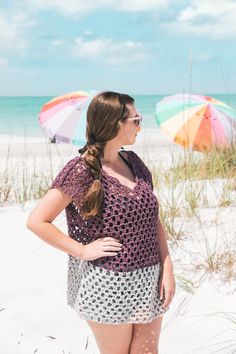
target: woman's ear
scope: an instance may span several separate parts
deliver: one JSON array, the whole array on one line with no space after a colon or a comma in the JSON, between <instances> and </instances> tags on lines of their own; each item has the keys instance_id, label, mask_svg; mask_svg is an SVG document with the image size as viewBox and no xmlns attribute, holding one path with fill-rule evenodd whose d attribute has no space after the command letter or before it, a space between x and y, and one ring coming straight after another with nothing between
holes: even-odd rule
<instances>
[{"instance_id":1,"label":"woman's ear","mask_svg":"<svg viewBox=\"0 0 236 354\"><path fill-rule=\"evenodd\" d=\"M118 124L119 130L122 128L123 124L123 122L119 121Z\"/></svg>"}]
</instances>

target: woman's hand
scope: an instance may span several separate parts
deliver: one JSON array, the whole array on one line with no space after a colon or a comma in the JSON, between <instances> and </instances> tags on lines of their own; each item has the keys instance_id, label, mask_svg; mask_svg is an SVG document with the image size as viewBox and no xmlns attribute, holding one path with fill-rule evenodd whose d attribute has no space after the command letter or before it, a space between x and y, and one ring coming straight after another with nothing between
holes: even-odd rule
<instances>
[{"instance_id":1,"label":"woman's hand","mask_svg":"<svg viewBox=\"0 0 236 354\"><path fill-rule=\"evenodd\" d=\"M81 256L79 257L83 260L94 260L98 258L110 256L116 256L121 249L122 248L122 244L116 239L112 237L103 237L91 242L88 244L84 245Z\"/></svg>"},{"instance_id":2,"label":"woman's hand","mask_svg":"<svg viewBox=\"0 0 236 354\"><path fill-rule=\"evenodd\" d=\"M160 295L160 299L163 299L164 297L164 302L162 305L162 307L167 308L170 304L174 296L175 292L175 286L176 288L175 281L172 267L164 267L163 270L160 280L160 289L159 287Z\"/></svg>"}]
</instances>

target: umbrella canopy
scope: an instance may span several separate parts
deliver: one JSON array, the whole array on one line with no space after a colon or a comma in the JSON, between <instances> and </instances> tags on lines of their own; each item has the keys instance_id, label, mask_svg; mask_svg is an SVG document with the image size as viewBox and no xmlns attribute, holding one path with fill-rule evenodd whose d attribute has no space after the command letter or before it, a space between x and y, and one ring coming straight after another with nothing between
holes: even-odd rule
<instances>
[{"instance_id":1,"label":"umbrella canopy","mask_svg":"<svg viewBox=\"0 0 236 354\"><path fill-rule=\"evenodd\" d=\"M51 141L60 143L62 142L70 144L71 143L75 145L82 146L86 143L86 123L87 119L86 115L88 106L92 99L99 91L75 91L62 96L57 97L45 104L43 106L39 115L39 123Z\"/></svg>"},{"instance_id":2,"label":"umbrella canopy","mask_svg":"<svg viewBox=\"0 0 236 354\"><path fill-rule=\"evenodd\" d=\"M175 142L180 144L185 147L191 147L195 150L202 151L208 151L215 147L228 147L236 142L236 111L223 102L208 96L184 94L178 94L166 97L156 105L156 112L155 116L157 124L160 126L165 135Z\"/></svg>"}]
</instances>

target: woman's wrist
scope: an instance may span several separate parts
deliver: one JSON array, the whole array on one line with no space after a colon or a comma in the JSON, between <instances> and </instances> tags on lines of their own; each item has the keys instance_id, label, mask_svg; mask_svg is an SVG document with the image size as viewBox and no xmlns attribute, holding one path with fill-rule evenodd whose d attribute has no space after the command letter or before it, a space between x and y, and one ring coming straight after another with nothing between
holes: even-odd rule
<instances>
[{"instance_id":1,"label":"woman's wrist","mask_svg":"<svg viewBox=\"0 0 236 354\"><path fill-rule=\"evenodd\" d=\"M78 242L77 247L76 254L77 254L76 258L80 258L78 259L83 260L84 247L85 245L81 243Z\"/></svg>"},{"instance_id":2,"label":"woman's wrist","mask_svg":"<svg viewBox=\"0 0 236 354\"><path fill-rule=\"evenodd\" d=\"M163 261L162 260L162 265L163 269L168 270L174 271L173 270L173 265L171 260L170 255L167 255Z\"/></svg>"}]
</instances>

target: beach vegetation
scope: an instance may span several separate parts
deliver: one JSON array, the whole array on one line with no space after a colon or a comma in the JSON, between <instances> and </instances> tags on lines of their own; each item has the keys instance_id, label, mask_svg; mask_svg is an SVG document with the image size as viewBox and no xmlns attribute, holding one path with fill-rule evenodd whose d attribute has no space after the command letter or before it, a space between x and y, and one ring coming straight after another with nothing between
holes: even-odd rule
<instances>
[{"instance_id":1,"label":"beach vegetation","mask_svg":"<svg viewBox=\"0 0 236 354\"><path fill-rule=\"evenodd\" d=\"M236 254L232 239L223 239L227 233L222 225L225 218L226 213L230 213L235 204L236 189L235 184L235 149L228 152L216 152L205 154L183 151L181 155L170 152L171 161L169 165L162 162L152 165L148 163L148 157L145 162L150 169L153 177L154 190L159 202L159 216L166 230L170 249L173 253L173 262L182 263L181 257L175 259L180 252L186 254L185 263L180 264L180 269L185 268L175 275L179 278L179 285L188 292L194 292L204 274L218 274L222 281L230 283L236 279ZM53 179L69 158L77 153L76 147L47 143L33 147L26 140L22 149L18 154L10 142L5 151L2 167L0 171L0 201L2 206L17 203L24 206L27 201L32 201L42 198L47 191ZM215 234L215 240L210 235L214 227L219 229ZM196 275L195 279L189 279L188 272L192 272ZM192 242L194 251L189 251L188 245ZM236 231L232 230L232 234Z\"/></svg>"}]
</instances>

